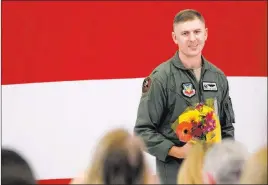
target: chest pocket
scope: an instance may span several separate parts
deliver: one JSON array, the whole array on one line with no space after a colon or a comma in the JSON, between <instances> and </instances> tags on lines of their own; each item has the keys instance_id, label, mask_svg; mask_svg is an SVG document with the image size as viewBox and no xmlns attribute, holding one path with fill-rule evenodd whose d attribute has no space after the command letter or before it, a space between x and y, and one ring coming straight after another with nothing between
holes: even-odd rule
<instances>
[{"instance_id":1,"label":"chest pocket","mask_svg":"<svg viewBox=\"0 0 268 185\"><path fill-rule=\"evenodd\" d=\"M221 86L216 82L213 82L203 81L201 85L202 89L202 94L203 98L205 101L209 99L211 99L216 100L217 104L216 103L217 107L214 107L219 115L221 111L220 109L221 107L220 105L222 100L223 90Z\"/></svg>"},{"instance_id":2,"label":"chest pocket","mask_svg":"<svg viewBox=\"0 0 268 185\"><path fill-rule=\"evenodd\" d=\"M192 106L199 102L199 100L198 93L196 88L193 84L189 82L185 82L177 85L170 89L169 90L168 107L172 108L171 109L172 114L170 116L170 122L172 123L178 119L179 115L180 115L185 111L187 107Z\"/></svg>"}]
</instances>

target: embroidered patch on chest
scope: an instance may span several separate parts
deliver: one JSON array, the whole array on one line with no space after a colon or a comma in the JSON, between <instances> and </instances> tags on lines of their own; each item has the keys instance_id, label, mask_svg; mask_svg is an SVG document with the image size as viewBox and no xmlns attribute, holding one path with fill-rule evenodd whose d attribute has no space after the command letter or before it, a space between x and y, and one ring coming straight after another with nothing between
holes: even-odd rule
<instances>
[{"instance_id":1,"label":"embroidered patch on chest","mask_svg":"<svg viewBox=\"0 0 268 185\"><path fill-rule=\"evenodd\" d=\"M203 90L206 91L218 91L217 84L214 82L203 82L203 86L202 84L203 88Z\"/></svg>"},{"instance_id":2,"label":"embroidered patch on chest","mask_svg":"<svg viewBox=\"0 0 268 185\"><path fill-rule=\"evenodd\" d=\"M194 87L192 83L183 83L182 86L182 94L187 97L193 97L196 93L196 89L195 91Z\"/></svg>"}]
</instances>

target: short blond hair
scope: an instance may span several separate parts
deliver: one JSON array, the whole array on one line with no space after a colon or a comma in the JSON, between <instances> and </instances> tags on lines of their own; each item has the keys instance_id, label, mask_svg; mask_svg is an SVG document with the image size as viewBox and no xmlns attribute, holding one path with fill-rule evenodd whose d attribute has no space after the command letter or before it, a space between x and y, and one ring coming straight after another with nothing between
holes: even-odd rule
<instances>
[{"instance_id":1,"label":"short blond hair","mask_svg":"<svg viewBox=\"0 0 268 185\"><path fill-rule=\"evenodd\" d=\"M192 9L187 9L183 10L177 13L174 18L173 22L173 26L175 26L177 24L182 23L187 21L191 21L195 19L198 19L205 24L205 20L202 14L196 10Z\"/></svg>"},{"instance_id":2,"label":"short blond hair","mask_svg":"<svg viewBox=\"0 0 268 185\"><path fill-rule=\"evenodd\" d=\"M245 164L245 165L242 171L240 182L242 184L267 184L267 146L265 147L263 147L253 154Z\"/></svg>"},{"instance_id":3,"label":"short blond hair","mask_svg":"<svg viewBox=\"0 0 268 185\"><path fill-rule=\"evenodd\" d=\"M187 156L183 162L178 173L177 179L177 183L180 184L203 184L203 179L202 172L204 160L205 155L209 148L213 145L212 143L208 143L201 141L193 145L193 146L190 150Z\"/></svg>"}]
</instances>

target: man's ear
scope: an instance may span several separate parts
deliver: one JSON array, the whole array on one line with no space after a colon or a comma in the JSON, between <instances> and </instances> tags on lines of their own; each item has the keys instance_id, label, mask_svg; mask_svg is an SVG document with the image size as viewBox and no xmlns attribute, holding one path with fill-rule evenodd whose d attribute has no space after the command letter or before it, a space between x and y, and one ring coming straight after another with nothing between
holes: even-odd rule
<instances>
[{"instance_id":1,"label":"man's ear","mask_svg":"<svg viewBox=\"0 0 268 185\"><path fill-rule=\"evenodd\" d=\"M172 38L175 44L179 44L178 43L174 30L172 33Z\"/></svg>"},{"instance_id":2,"label":"man's ear","mask_svg":"<svg viewBox=\"0 0 268 185\"><path fill-rule=\"evenodd\" d=\"M207 40L208 36L208 28L206 28L205 31L205 40Z\"/></svg>"}]
</instances>

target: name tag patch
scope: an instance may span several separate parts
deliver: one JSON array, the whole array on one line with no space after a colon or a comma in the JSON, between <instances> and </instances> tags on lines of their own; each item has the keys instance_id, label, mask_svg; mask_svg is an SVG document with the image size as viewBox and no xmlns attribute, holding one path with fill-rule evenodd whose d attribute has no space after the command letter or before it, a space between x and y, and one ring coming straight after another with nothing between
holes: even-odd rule
<instances>
[{"instance_id":1,"label":"name tag patch","mask_svg":"<svg viewBox=\"0 0 268 185\"><path fill-rule=\"evenodd\" d=\"M206 91L218 91L217 84L214 82L203 82L203 90Z\"/></svg>"}]
</instances>

